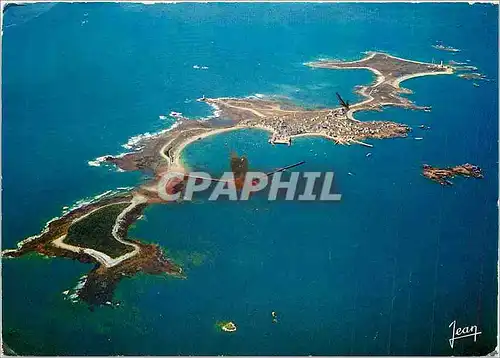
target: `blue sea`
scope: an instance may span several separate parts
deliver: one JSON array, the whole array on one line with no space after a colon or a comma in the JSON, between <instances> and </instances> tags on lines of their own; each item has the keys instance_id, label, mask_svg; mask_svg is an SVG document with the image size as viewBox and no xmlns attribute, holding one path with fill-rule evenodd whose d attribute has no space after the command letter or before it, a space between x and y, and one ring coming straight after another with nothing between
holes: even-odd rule
<instances>
[{"instance_id":1,"label":"blue sea","mask_svg":"<svg viewBox=\"0 0 500 358\"><path fill-rule=\"evenodd\" d=\"M303 170L333 171L342 200L336 203L270 202L257 196L248 202L208 201L148 207L143 218L130 230L130 237L160 244L185 270L188 279L141 275L121 281L114 296L121 306L102 306L91 312L85 304L67 301L62 294L93 267L61 258L50 259L35 255L2 260L2 313L4 341L18 354L35 355L450 355L486 354L495 348L497 335L498 173L498 6L487 4L411 4L215 3L146 5L129 3L47 3L8 7L3 20L2 81L2 248L13 248L21 239L38 233L49 219L60 215L63 207L119 187L138 185L145 175L119 172L114 168L89 166L88 162L102 155L122 153L130 137L167 128L174 121L158 119L174 110L193 118L209 117L211 109L195 98L256 95L282 96L306 107L337 106L336 91L352 102L361 99L354 92L355 85L371 83L375 76L367 70L340 71L308 68L302 63L320 58L359 60L367 50L377 50L418 61L469 61L491 80L473 83L455 76L421 77L402 83L414 93L408 97L419 105L433 106L430 113L391 108L379 112L355 114L359 120L388 120L408 124L414 128L408 139L368 140L374 147L338 146L322 138L299 138L290 147L268 146L268 133L252 130L225 133L187 146L183 159L192 167L216 173L227 169L231 150L248 156L252 170L269 170L305 159ZM485 176L483 180L456 178L452 187L443 187L421 176L422 163L445 167L468 162L481 166ZM450 323L456 320L458 327L476 325L482 333L475 342L471 337L456 341L452 350ZM230 335L217 330L217 321L232 320L239 329ZM430 46L438 41L462 50L457 53L438 51ZM276 311L278 322L273 324L271 312ZM422 123L432 128L426 131L417 128Z\"/></svg>"}]
</instances>

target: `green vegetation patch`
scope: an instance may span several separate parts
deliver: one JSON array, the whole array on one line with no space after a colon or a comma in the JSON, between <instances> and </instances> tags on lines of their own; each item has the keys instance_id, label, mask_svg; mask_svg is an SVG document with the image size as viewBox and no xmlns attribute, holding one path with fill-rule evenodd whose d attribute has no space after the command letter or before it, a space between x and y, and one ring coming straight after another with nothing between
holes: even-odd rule
<instances>
[{"instance_id":1,"label":"green vegetation patch","mask_svg":"<svg viewBox=\"0 0 500 358\"><path fill-rule=\"evenodd\" d=\"M134 250L132 246L125 245L116 240L112 235L112 230L117 217L130 203L124 203L122 204L116 204L104 207L94 212L70 226L68 233L64 241L65 243L84 248L90 248L104 253L113 258L115 258Z\"/></svg>"}]
</instances>

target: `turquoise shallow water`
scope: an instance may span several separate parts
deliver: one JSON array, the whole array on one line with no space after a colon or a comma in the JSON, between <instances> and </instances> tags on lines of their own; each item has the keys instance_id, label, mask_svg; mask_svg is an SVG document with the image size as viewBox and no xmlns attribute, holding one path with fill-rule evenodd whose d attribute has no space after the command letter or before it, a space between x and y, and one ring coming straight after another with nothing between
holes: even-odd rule
<instances>
[{"instance_id":1,"label":"turquoise shallow water","mask_svg":"<svg viewBox=\"0 0 500 358\"><path fill-rule=\"evenodd\" d=\"M11 247L22 238L37 233L47 220L59 214L62 207L113 188L138 184L141 175L88 166L87 161L109 153L119 153L130 136L159 130L172 122L159 120L158 116L176 110L193 117L210 115L210 109L193 100L201 96L245 96L255 94L286 96L307 106L336 106L336 90L354 102L353 86L373 80L371 72L312 70L301 63L320 57L355 59L365 50L381 50L417 60L469 60L492 80L477 87L454 76L434 76L405 82L417 104L433 106L430 113L388 109L380 113L358 113L359 120L391 120L415 126L424 123L432 128L424 133L416 127L409 138L375 141L373 150L359 146L341 147L321 138L298 138L291 147L269 147L267 133L255 130L227 133L188 146L184 159L193 167L218 172L227 169L230 150L248 154L252 168L263 171L305 159L304 170L333 170L342 196L340 204L269 202L258 197L245 203L211 202L151 207L131 231L131 236L161 244L188 272L187 280L142 275L122 282L116 293L120 308L102 307L91 313L85 306L64 301L61 292L72 287L91 267L62 259L46 259L35 256L3 261L3 338L17 352L27 354L380 354L483 354L492 350L496 343L498 143L497 7L489 5L431 4L188 4L146 6L135 4L61 4L15 7L6 11L3 42L2 247ZM446 166L470 161L484 169L484 180L458 179L453 187L447 189L423 179L420 173L422 163ZM476 343L468 339L457 342L453 352L448 343L450 322L456 319L460 325L477 324L483 333ZM237 323L238 331L230 336L216 331L215 322L228 319ZM457 54L438 52L429 46L438 40L463 50ZM272 324L271 310L278 313L279 324ZM195 70L193 65L207 66L209 70Z\"/></svg>"}]
</instances>

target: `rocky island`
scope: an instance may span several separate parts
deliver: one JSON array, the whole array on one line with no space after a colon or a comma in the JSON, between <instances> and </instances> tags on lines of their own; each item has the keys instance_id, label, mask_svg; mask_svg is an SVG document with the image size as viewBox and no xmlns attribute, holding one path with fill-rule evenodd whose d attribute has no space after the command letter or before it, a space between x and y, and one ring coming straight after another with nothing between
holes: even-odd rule
<instances>
[{"instance_id":1,"label":"rocky island","mask_svg":"<svg viewBox=\"0 0 500 358\"><path fill-rule=\"evenodd\" d=\"M448 180L456 176L460 176L478 178L484 178L481 169L477 166L467 163L459 166L444 168L433 167L424 163L423 168L423 175L427 178L443 185L452 185L453 183Z\"/></svg>"},{"instance_id":2,"label":"rocky island","mask_svg":"<svg viewBox=\"0 0 500 358\"><path fill-rule=\"evenodd\" d=\"M228 321L230 322L221 322L217 323L217 325L222 331L227 332L235 332L237 329L236 325L232 322Z\"/></svg>"},{"instance_id":3,"label":"rocky island","mask_svg":"<svg viewBox=\"0 0 500 358\"><path fill-rule=\"evenodd\" d=\"M456 48L450 46L446 46L441 43L437 43L437 44L431 46L434 48L438 50L450 52L457 53L455 52L460 52L460 50Z\"/></svg>"}]
</instances>

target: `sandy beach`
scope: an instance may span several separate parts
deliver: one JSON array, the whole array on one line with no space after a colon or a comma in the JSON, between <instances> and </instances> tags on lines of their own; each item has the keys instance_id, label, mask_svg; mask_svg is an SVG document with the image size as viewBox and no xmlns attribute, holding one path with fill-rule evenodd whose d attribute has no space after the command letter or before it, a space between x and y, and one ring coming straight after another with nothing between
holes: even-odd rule
<instances>
[{"instance_id":1,"label":"sandy beach","mask_svg":"<svg viewBox=\"0 0 500 358\"><path fill-rule=\"evenodd\" d=\"M453 74L453 69L451 68L445 68L447 69L441 72L430 72L413 74L401 77L392 82L392 86L399 88L400 83L409 79L419 77L425 76L436 75Z\"/></svg>"},{"instance_id":2,"label":"sandy beach","mask_svg":"<svg viewBox=\"0 0 500 358\"><path fill-rule=\"evenodd\" d=\"M198 140L201 140L216 134L232 131L243 128L244 127L240 127L236 126L235 127L225 128L210 130L204 133L194 136L187 138L176 147L174 151L173 158L172 167L184 168L184 164L181 155L183 150L190 144ZM167 158L163 151L162 151L161 155Z\"/></svg>"},{"instance_id":3,"label":"sandy beach","mask_svg":"<svg viewBox=\"0 0 500 358\"><path fill-rule=\"evenodd\" d=\"M176 147L173 154L174 160L173 160L171 168L181 168L185 170L184 164L182 160L182 151L190 144L196 141L201 140L214 135L237 130L246 129L258 129L273 133L271 132L275 131L271 128L263 126L238 126L210 130L204 133L194 136L187 138ZM164 158L168 159L164 152L164 148L163 146L161 154Z\"/></svg>"}]
</instances>

